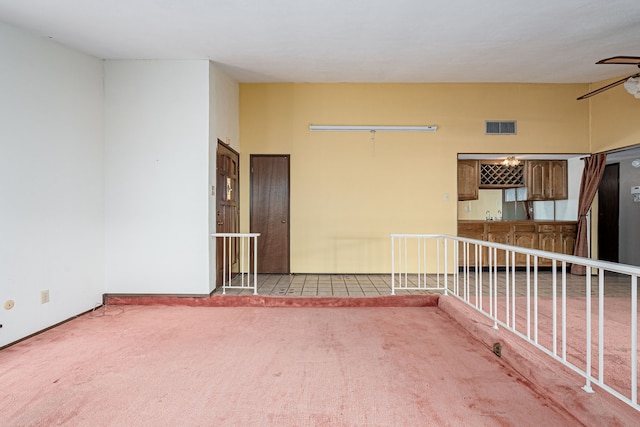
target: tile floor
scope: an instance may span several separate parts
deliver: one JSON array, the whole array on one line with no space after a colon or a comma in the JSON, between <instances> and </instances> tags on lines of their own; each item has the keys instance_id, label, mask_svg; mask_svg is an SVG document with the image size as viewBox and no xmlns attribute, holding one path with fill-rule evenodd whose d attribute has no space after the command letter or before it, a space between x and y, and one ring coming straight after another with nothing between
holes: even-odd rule
<instances>
[{"instance_id":1,"label":"tile floor","mask_svg":"<svg viewBox=\"0 0 640 427\"><path fill-rule=\"evenodd\" d=\"M273 296L325 296L354 297L391 295L391 274L352 274L348 275L334 274L258 274L258 294ZM630 277L608 274L604 278L604 294L608 297L622 297L631 295ZM567 296L584 296L586 288L586 277L567 274ZM537 278L538 296L552 295L553 274L549 271L540 271ZM526 295L526 285L528 279L532 294L535 282L533 272L527 277L527 272L519 271L515 275L516 295ZM443 292L431 290L405 290L396 288L397 295L419 295ZM498 295L504 295L506 291L506 275L502 271L498 276ZM253 295L253 289L246 288L242 289L226 289L226 294L239 295ZM488 294L489 273L485 271L477 277L483 284L483 294ZM475 294L476 275L471 271L467 280L471 284L470 293ZM598 295L598 276L591 276L592 295ZM557 296L561 291L562 275L558 274L556 278ZM436 275L428 275L427 280L428 286L436 286ZM409 287L416 283L416 275L408 277ZM232 285L239 285L241 281L239 277L232 281ZM450 288L454 288L451 274L448 278ZM510 294L513 288L513 276L510 277ZM218 288L214 293L218 294L222 293L222 288ZM463 281L462 274L458 280Z\"/></svg>"},{"instance_id":2,"label":"tile floor","mask_svg":"<svg viewBox=\"0 0 640 427\"><path fill-rule=\"evenodd\" d=\"M365 274L349 275L317 274L258 274L258 294L274 296L324 296L355 297L387 295L391 295L391 278L389 274L369 275ZM252 289L227 289L226 294L244 295L253 293ZM429 291L403 291L412 294L423 294ZM222 289L218 288L215 293L222 293ZM234 280L233 285L240 281Z\"/></svg>"}]
</instances>

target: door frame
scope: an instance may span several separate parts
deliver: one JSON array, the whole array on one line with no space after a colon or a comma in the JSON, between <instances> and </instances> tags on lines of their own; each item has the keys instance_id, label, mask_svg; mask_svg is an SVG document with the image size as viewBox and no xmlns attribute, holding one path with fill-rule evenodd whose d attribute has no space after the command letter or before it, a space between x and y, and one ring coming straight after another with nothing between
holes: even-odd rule
<instances>
[{"instance_id":1,"label":"door frame","mask_svg":"<svg viewBox=\"0 0 640 427\"><path fill-rule=\"evenodd\" d=\"M220 187L218 180L220 172L218 159L220 154L220 147L228 151L233 154L237 162L236 173L236 188L233 190L236 192L234 196L236 201L236 218L234 223L238 229L229 232L239 232L240 222L240 205L241 201L240 194L240 178L241 174L240 163L240 156L238 152L229 145L218 138L216 148L216 178L215 205L216 215L215 219L216 223L216 232L220 232L219 227L220 223L218 217L221 211L220 198L220 194L224 194L225 189ZM222 241L216 237L216 250L215 273L216 277L215 288L221 288L225 279L222 275Z\"/></svg>"},{"instance_id":2,"label":"door frame","mask_svg":"<svg viewBox=\"0 0 640 427\"><path fill-rule=\"evenodd\" d=\"M613 163L605 165L605 172L599 186L598 207L598 259L614 262L619 262L620 250L619 225L620 183L620 163ZM605 191L608 197L601 197Z\"/></svg>"}]
</instances>

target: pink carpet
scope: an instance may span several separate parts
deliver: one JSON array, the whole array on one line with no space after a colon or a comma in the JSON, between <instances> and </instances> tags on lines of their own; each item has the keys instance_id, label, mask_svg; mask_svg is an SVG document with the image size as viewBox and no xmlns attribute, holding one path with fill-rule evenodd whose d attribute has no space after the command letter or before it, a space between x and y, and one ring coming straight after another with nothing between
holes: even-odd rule
<instances>
[{"instance_id":1,"label":"pink carpet","mask_svg":"<svg viewBox=\"0 0 640 427\"><path fill-rule=\"evenodd\" d=\"M636 411L619 402L582 392L569 375L489 327L485 321L453 298L440 298L439 307L208 307L152 305L109 306L102 318L86 315L0 351L0 425L5 426L122 426L217 425L248 426L495 426L633 425L640 420ZM504 343L503 358L498 358L487 348L498 338ZM464 328L446 314L455 315Z\"/></svg>"},{"instance_id":2,"label":"pink carpet","mask_svg":"<svg viewBox=\"0 0 640 427\"><path fill-rule=\"evenodd\" d=\"M631 397L631 303L629 298L619 297L605 297L604 302L605 319L603 328L604 336L604 378L607 384L623 395ZM567 299L567 361L586 371L586 301L584 297L572 297ZM540 297L538 301L538 342L549 349L553 349L553 300L548 297ZM599 343L598 328L599 311L598 298L593 297L591 306L592 318L591 328L592 340L592 374L597 377L599 373L598 368ZM527 335L527 299L523 297L515 297L516 311L515 322L518 332ZM559 297L556 302L557 330L556 343L558 355L562 355L561 304ZM501 322L506 322L505 297L498 297L498 315ZM535 338L533 297L530 300L530 327L529 331L531 339ZM483 300L484 309L488 310L489 301L486 296ZM640 372L640 361L638 361L638 372Z\"/></svg>"}]
</instances>

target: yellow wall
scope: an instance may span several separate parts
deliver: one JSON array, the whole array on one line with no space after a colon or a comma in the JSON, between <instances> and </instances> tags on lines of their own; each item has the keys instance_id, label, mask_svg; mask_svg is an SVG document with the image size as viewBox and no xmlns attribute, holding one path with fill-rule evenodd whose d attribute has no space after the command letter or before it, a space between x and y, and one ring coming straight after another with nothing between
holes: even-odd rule
<instances>
[{"instance_id":1,"label":"yellow wall","mask_svg":"<svg viewBox=\"0 0 640 427\"><path fill-rule=\"evenodd\" d=\"M502 190L499 189L479 190L479 191L477 200L462 201L458 202L458 220L485 220L487 216L486 212L489 211L490 217L494 218L503 215L498 215L498 211L502 209L502 203L503 199L502 194Z\"/></svg>"},{"instance_id":2,"label":"yellow wall","mask_svg":"<svg viewBox=\"0 0 640 427\"><path fill-rule=\"evenodd\" d=\"M640 144L640 100L631 95L621 85L590 98L592 139L590 152L595 153ZM599 88L620 78L596 83L592 85L590 91Z\"/></svg>"},{"instance_id":3,"label":"yellow wall","mask_svg":"<svg viewBox=\"0 0 640 427\"><path fill-rule=\"evenodd\" d=\"M457 208L457 153L581 153L589 151L588 103L578 103L575 98L589 89L586 85L483 84L240 84L241 220L242 231L249 231L249 154L291 154L291 271L295 273L385 273L390 271L390 233L439 233L456 234ZM309 124L378 125L439 125L436 133L376 133L374 145L368 132L309 132ZM518 120L518 136L484 136L484 121L488 120Z\"/></svg>"}]
</instances>

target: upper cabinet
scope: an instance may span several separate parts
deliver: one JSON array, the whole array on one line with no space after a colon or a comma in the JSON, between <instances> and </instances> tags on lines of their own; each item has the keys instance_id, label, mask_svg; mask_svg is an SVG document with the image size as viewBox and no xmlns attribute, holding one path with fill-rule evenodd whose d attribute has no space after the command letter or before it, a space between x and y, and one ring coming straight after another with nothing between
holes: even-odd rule
<instances>
[{"instance_id":1,"label":"upper cabinet","mask_svg":"<svg viewBox=\"0 0 640 427\"><path fill-rule=\"evenodd\" d=\"M479 187L479 164L478 160L458 160L458 200L462 201L465 200L477 200L479 195L478 191Z\"/></svg>"},{"instance_id":2,"label":"upper cabinet","mask_svg":"<svg viewBox=\"0 0 640 427\"><path fill-rule=\"evenodd\" d=\"M568 198L567 186L567 164L566 160L529 160L525 162L525 183L527 188L529 200L559 200Z\"/></svg>"},{"instance_id":3,"label":"upper cabinet","mask_svg":"<svg viewBox=\"0 0 640 427\"><path fill-rule=\"evenodd\" d=\"M527 187L527 200L537 201L556 200L563 200L568 198L567 160L527 160L516 166L505 166L500 161L472 160L458 160L458 201L478 200L479 194L479 189L501 189Z\"/></svg>"}]
</instances>

